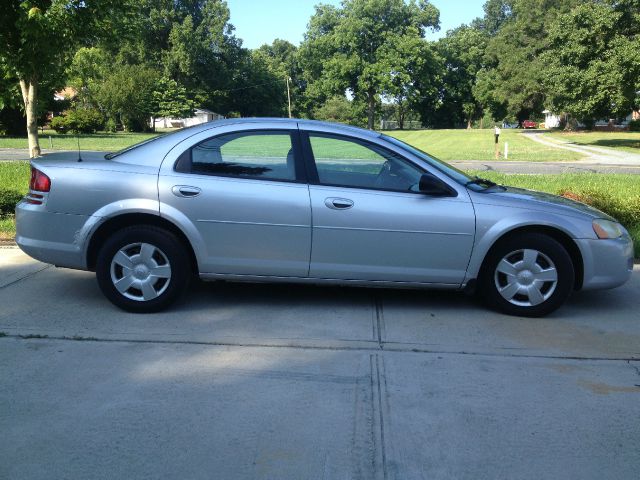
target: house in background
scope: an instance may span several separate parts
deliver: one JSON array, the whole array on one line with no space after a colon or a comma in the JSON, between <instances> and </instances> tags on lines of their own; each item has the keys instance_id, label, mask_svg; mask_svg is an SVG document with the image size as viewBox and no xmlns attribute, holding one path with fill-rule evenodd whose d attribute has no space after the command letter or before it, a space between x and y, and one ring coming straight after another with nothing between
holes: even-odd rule
<instances>
[{"instance_id":1,"label":"house in background","mask_svg":"<svg viewBox=\"0 0 640 480\"><path fill-rule=\"evenodd\" d=\"M594 129L605 130L624 130L628 129L629 123L633 120L640 120L640 111L632 111L626 118L617 124L615 119L601 119L596 121L594 125ZM559 128L561 124L561 116L554 113L549 110L545 110L542 112L545 116L545 124L544 126L546 129ZM583 123L578 122L578 126L584 127Z\"/></svg>"},{"instance_id":2,"label":"house in background","mask_svg":"<svg viewBox=\"0 0 640 480\"><path fill-rule=\"evenodd\" d=\"M542 112L545 116L545 120L544 124L546 129L559 128L561 123L561 116L555 114L549 110L545 110Z\"/></svg>"},{"instance_id":3,"label":"house in background","mask_svg":"<svg viewBox=\"0 0 640 480\"><path fill-rule=\"evenodd\" d=\"M78 92L72 87L68 86L63 89L59 91L54 93L54 100L57 101L73 100L76 96Z\"/></svg>"},{"instance_id":4,"label":"house in background","mask_svg":"<svg viewBox=\"0 0 640 480\"><path fill-rule=\"evenodd\" d=\"M225 118L224 116L206 109L199 108L194 110L194 116L187 118L178 118L160 117L154 119L155 128L180 128L192 126L216 120L220 120Z\"/></svg>"}]
</instances>

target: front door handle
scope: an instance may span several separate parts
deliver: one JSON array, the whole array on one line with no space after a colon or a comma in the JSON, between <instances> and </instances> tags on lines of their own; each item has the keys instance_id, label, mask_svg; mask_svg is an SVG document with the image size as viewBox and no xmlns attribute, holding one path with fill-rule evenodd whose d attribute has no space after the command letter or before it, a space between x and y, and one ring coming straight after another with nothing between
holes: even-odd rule
<instances>
[{"instance_id":1,"label":"front door handle","mask_svg":"<svg viewBox=\"0 0 640 480\"><path fill-rule=\"evenodd\" d=\"M352 200L343 198L330 197L325 199L325 204L328 208L336 210L344 210L352 208L354 206L354 202Z\"/></svg>"},{"instance_id":2,"label":"front door handle","mask_svg":"<svg viewBox=\"0 0 640 480\"><path fill-rule=\"evenodd\" d=\"M176 186L172 187L172 193L179 197L185 198L189 198L197 196L201 193L201 189L197 187L181 185Z\"/></svg>"}]
</instances>

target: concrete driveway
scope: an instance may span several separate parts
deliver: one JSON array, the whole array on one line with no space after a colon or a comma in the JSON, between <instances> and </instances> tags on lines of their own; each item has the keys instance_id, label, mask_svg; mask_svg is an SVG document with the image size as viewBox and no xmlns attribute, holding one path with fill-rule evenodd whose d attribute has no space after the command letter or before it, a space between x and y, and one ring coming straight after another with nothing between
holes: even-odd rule
<instances>
[{"instance_id":1,"label":"concrete driveway","mask_svg":"<svg viewBox=\"0 0 640 480\"><path fill-rule=\"evenodd\" d=\"M93 274L57 269L29 260L13 247L0 250L0 379L0 479L73 478L454 479L504 478L523 479L637 479L640 456L640 268L629 284L616 290L575 294L567 306L546 319L511 318L487 311L463 295L453 293L255 285L198 284L180 307L157 315L130 315L115 309L100 295Z\"/></svg>"}]
</instances>

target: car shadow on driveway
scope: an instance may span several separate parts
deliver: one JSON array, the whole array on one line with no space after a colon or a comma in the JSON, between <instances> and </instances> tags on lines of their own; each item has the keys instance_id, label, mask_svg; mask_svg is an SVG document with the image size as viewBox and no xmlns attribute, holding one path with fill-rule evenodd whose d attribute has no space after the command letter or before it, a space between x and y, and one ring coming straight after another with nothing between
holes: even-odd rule
<instances>
[{"instance_id":1,"label":"car shadow on driveway","mask_svg":"<svg viewBox=\"0 0 640 480\"><path fill-rule=\"evenodd\" d=\"M487 309L474 299L458 292L439 291L352 288L303 285L196 282L184 300L169 310L155 314L132 314L121 311L109 303L100 293L93 274L62 269L48 268L0 290L0 330L10 334L148 341L171 341L239 345L301 346L319 348L382 348L404 350L459 352L509 352L520 355L626 358L640 354L640 326L637 321L637 312L640 308L639 284L640 278L637 272L630 283L618 289L596 292L576 292L566 305L551 315L542 319L509 317Z\"/></svg>"}]
</instances>

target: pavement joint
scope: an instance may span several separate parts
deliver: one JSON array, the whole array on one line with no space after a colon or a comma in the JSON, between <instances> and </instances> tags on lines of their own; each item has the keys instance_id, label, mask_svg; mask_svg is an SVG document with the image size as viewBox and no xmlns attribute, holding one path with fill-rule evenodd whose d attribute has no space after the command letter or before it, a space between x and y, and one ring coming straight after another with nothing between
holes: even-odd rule
<instances>
[{"instance_id":1,"label":"pavement joint","mask_svg":"<svg viewBox=\"0 0 640 480\"><path fill-rule=\"evenodd\" d=\"M36 271L30 272L21 277L6 284L2 285L0 285L0 290L16 284L36 275L52 267L52 265L46 265Z\"/></svg>"},{"instance_id":2,"label":"pavement joint","mask_svg":"<svg viewBox=\"0 0 640 480\"><path fill-rule=\"evenodd\" d=\"M377 335L377 341L381 350L385 349L384 348L384 339L386 335L385 328L383 310L383 304L382 300L378 294L374 295L375 313L375 318L376 326L375 330Z\"/></svg>"},{"instance_id":3,"label":"pavement joint","mask_svg":"<svg viewBox=\"0 0 640 480\"><path fill-rule=\"evenodd\" d=\"M290 343L286 344L211 341L177 340L137 339L88 337L80 335L67 336L63 335L31 334L18 334L0 331L0 339L37 340L47 340L79 342L115 343L171 345L217 346L234 347L331 351L360 351L369 352L373 355L381 350L377 342L359 341L361 343L370 343L372 346L355 346L308 345ZM538 359L572 360L577 361L625 361L637 371L640 367L636 367L632 362L640 362L640 353L629 356L591 356L540 354L501 352L477 352L461 350L447 350L415 348L413 343L391 342L382 342L382 348L385 352L394 353L408 353L427 354L509 358ZM506 348L499 347L505 350L515 350Z\"/></svg>"},{"instance_id":4,"label":"pavement joint","mask_svg":"<svg viewBox=\"0 0 640 480\"><path fill-rule=\"evenodd\" d=\"M372 353L369 358L370 359L371 397L372 414L371 431L371 439L374 447L373 470L375 474L375 478L385 480L388 478L387 460L386 454L384 418L384 409L382 403L382 385L380 377L380 358L378 354Z\"/></svg>"}]
</instances>

